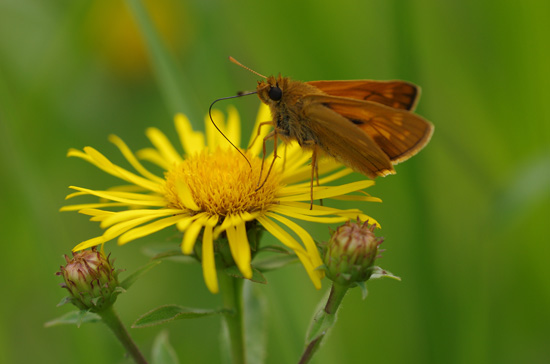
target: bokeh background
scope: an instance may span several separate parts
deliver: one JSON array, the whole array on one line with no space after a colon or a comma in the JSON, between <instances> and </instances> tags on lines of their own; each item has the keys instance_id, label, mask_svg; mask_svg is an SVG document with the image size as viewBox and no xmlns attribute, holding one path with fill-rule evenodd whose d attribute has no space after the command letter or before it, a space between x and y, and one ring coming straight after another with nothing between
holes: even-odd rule
<instances>
[{"instance_id":1,"label":"bokeh background","mask_svg":"<svg viewBox=\"0 0 550 364\"><path fill-rule=\"evenodd\" d=\"M99 234L99 227L77 213L58 213L70 185L102 189L117 181L81 160L64 157L69 147L93 146L118 162L122 159L106 137L114 132L135 150L149 145L143 131L153 125L174 137L173 114L179 104L200 126L210 103L216 98L255 88L257 77L228 62L229 54L262 74L284 74L300 80L341 79L403 79L422 85L423 93L417 112L435 124L433 141L415 158L397 167L398 175L378 180L369 192L385 201L381 204L366 204L362 208L381 222L386 251L379 264L403 278L402 282L381 279L368 284L370 296L363 302L357 289L347 295L337 325L313 363L550 363L550 240L547 233L550 220L550 25L548 1L341 0L336 2L282 0L278 1L157 0L144 2L180 72L174 82L185 89L180 105L161 83L127 3L121 0L69 1L0 0L0 91L1 235L0 363L124 363L123 350L103 325L43 327L43 323L73 309L55 306L65 294L55 273L74 244ZM267 363L296 363L301 352L305 333L314 307L325 291L316 291L299 265L268 274L269 285L261 287L269 302ZM163 262L118 299L117 310L128 325L143 313L164 303L213 308L220 306L220 298L206 291L199 266ZM182 363L220 363L218 317L209 318L174 322L165 326ZM107 245L119 267L132 271L149 260L142 252L147 245L168 238L160 233L119 248L114 242ZM223 109L231 103L239 109L248 136L259 102L254 96L219 105ZM130 331L148 356L159 327ZM317 240L327 239L327 226L306 225Z\"/></svg>"}]
</instances>

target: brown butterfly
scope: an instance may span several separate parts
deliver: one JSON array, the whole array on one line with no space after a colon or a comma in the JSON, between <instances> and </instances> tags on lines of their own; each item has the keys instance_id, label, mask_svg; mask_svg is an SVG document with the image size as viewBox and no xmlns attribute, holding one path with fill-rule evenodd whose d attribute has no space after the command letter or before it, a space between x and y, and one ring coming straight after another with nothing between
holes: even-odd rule
<instances>
[{"instance_id":1,"label":"brown butterfly","mask_svg":"<svg viewBox=\"0 0 550 364\"><path fill-rule=\"evenodd\" d=\"M402 81L382 81L362 80L340 81L318 81L302 82L279 76L266 77L244 66L230 57L233 62L265 79L258 82L256 91L261 101L270 107L273 119L270 123L274 129L264 140L275 138L275 149L278 136L285 142L296 140L302 148L312 150L312 181L318 153L323 152L351 168L371 178L395 173L393 166L408 159L419 152L429 141L434 129L433 125L413 112L420 95L420 89L414 84Z\"/></svg>"}]
</instances>

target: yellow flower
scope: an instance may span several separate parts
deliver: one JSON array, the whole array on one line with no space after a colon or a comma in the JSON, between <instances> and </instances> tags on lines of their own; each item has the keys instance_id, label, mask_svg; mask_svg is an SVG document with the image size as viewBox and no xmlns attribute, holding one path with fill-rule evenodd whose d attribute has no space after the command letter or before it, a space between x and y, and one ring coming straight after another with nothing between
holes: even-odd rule
<instances>
[{"instance_id":1,"label":"yellow flower","mask_svg":"<svg viewBox=\"0 0 550 364\"><path fill-rule=\"evenodd\" d=\"M88 161L104 171L130 184L105 190L95 190L72 186L77 191L66 198L84 195L92 195L100 198L101 202L66 206L61 211L76 210L91 217L105 230L103 234L78 244L73 250L77 251L101 244L117 237L120 245L175 225L183 234L181 249L184 254L191 254L198 236L202 232L202 264L204 280L209 290L214 293L218 292L214 242L222 233L226 235L232 257L244 277L252 278L251 253L246 231L247 222L256 221L295 253L305 268L315 287L320 288L324 272L316 269L323 264L314 241L307 231L289 218L324 223L338 223L352 218L377 222L357 209L345 210L316 205L310 210L310 153L304 153L297 144L292 143L280 149L280 155L262 187L258 189L262 159L258 156L262 149L262 140L268 131L266 127L250 148L244 152L246 159L213 127L209 119L205 118L206 134L192 130L190 122L184 115L178 114L175 118L175 126L185 154L179 153L162 132L155 128L149 128L146 133L154 147L140 150L134 154L120 138L110 135L111 140L138 174L114 164L92 147L85 147L82 151L71 149L68 154ZM373 185L374 181L366 180L335 186L323 186L352 172L331 160L323 158L319 164L320 185L313 188L314 199L331 200L381 201L360 190ZM240 145L240 121L237 112L231 107L226 125L222 112L214 111L213 116L221 130L236 145ZM163 177L151 173L140 161L147 161L166 170ZM262 105L257 121L256 131L260 121L270 120L268 108ZM272 158L266 156L262 184Z\"/></svg>"}]
</instances>

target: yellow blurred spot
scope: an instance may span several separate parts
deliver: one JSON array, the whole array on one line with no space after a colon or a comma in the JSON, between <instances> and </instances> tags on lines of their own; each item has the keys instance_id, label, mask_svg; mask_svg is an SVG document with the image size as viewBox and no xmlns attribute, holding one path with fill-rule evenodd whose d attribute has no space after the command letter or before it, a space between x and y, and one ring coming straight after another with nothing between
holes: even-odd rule
<instances>
[{"instance_id":1,"label":"yellow blurred spot","mask_svg":"<svg viewBox=\"0 0 550 364\"><path fill-rule=\"evenodd\" d=\"M85 31L93 49L109 69L119 77L130 80L140 80L151 76L147 49L144 39L130 10L123 0L95 0L86 21ZM144 0L145 5L162 39L167 47L181 54L183 49L188 45L192 37L193 27L185 15L182 3L175 0Z\"/></svg>"}]
</instances>

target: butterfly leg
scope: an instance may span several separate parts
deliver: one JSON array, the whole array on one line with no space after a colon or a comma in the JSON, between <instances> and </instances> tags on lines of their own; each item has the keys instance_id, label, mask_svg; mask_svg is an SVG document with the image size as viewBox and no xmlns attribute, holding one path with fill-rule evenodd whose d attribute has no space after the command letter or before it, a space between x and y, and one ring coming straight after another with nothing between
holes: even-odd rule
<instances>
[{"instance_id":1,"label":"butterfly leg","mask_svg":"<svg viewBox=\"0 0 550 364\"><path fill-rule=\"evenodd\" d=\"M315 174L316 184L318 188L320 186L319 179L319 163L316 162L315 165ZM323 201L321 198L319 201L320 206L323 206ZM315 149L315 154L317 150L318 149ZM317 159L317 156L316 157Z\"/></svg>"},{"instance_id":2,"label":"butterfly leg","mask_svg":"<svg viewBox=\"0 0 550 364\"><path fill-rule=\"evenodd\" d=\"M287 149L287 144L285 144L284 147L283 163L282 167L282 171L285 171L286 165L287 156L287 152L288 148Z\"/></svg>"},{"instance_id":3,"label":"butterfly leg","mask_svg":"<svg viewBox=\"0 0 550 364\"><path fill-rule=\"evenodd\" d=\"M318 170L317 157L317 149L315 145L314 144L313 149L311 163L312 168L311 172L310 189L310 210L314 209L313 208L313 182L316 174L317 180L317 186L319 186Z\"/></svg>"},{"instance_id":4,"label":"butterfly leg","mask_svg":"<svg viewBox=\"0 0 550 364\"><path fill-rule=\"evenodd\" d=\"M266 136L263 140L263 155L262 162L258 184L259 186L256 191L262 188L266 182L271 172L277 157L278 134L276 130L274 130ZM273 154L273 158L264 181L260 184L261 179L262 181L262 176L263 172L266 153L266 141L270 139L270 138L274 138Z\"/></svg>"},{"instance_id":5,"label":"butterfly leg","mask_svg":"<svg viewBox=\"0 0 550 364\"><path fill-rule=\"evenodd\" d=\"M263 122L259 123L258 128L257 134L249 145L247 149L251 148L255 143L258 137L260 136L262 127L268 125L273 125L273 122L271 121L265 121L267 122ZM265 144L264 145L265 147Z\"/></svg>"}]
</instances>

